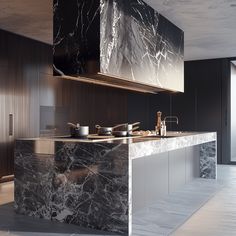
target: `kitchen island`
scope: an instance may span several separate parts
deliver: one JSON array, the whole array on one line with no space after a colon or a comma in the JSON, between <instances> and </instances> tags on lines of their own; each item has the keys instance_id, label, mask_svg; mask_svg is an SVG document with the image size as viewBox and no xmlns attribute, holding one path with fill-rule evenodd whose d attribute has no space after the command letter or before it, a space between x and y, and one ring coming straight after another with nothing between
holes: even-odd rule
<instances>
[{"instance_id":1,"label":"kitchen island","mask_svg":"<svg viewBox=\"0 0 236 236\"><path fill-rule=\"evenodd\" d=\"M216 133L182 133L167 138L145 137L99 140L81 140L65 138L42 138L22 139L16 140L15 153L15 209L17 213L52 220L69 223L91 228L130 235L132 231L132 214L146 206L158 201L158 198L175 190L195 178L216 178L217 146Z\"/></svg>"}]
</instances>

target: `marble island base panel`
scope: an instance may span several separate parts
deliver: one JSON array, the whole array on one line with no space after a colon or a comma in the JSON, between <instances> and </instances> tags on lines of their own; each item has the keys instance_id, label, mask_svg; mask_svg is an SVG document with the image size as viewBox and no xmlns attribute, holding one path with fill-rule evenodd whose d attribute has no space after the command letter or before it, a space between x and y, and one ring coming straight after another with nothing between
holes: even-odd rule
<instances>
[{"instance_id":1,"label":"marble island base panel","mask_svg":"<svg viewBox=\"0 0 236 236\"><path fill-rule=\"evenodd\" d=\"M71 143L55 142L55 155L38 154L34 152L35 141L17 141L15 155L15 209L17 213L72 224L95 229L120 233L128 235L129 233L128 225L130 214L129 209L128 172L128 151L127 146L111 144L91 144Z\"/></svg>"},{"instance_id":2,"label":"marble island base panel","mask_svg":"<svg viewBox=\"0 0 236 236\"><path fill-rule=\"evenodd\" d=\"M183 142L187 137L180 138L148 141L136 141L129 143L116 142L110 143L105 142L97 143L87 143L47 140L43 139L27 140L17 140L15 147L15 209L17 213L25 215L57 221L105 231L113 232L126 235L131 235L132 227L132 159L143 158L151 154L148 151L145 155L144 149L140 149L144 144L147 149L152 149L157 159L159 154L162 150L154 150L154 147L159 147L162 142L175 142L179 148L187 146L191 146L190 142ZM200 145L200 151L199 155L200 165L200 176L204 178L216 178L216 141L212 139L216 136L191 144L194 145ZM140 152L134 152L138 150L139 148Z\"/></svg>"}]
</instances>

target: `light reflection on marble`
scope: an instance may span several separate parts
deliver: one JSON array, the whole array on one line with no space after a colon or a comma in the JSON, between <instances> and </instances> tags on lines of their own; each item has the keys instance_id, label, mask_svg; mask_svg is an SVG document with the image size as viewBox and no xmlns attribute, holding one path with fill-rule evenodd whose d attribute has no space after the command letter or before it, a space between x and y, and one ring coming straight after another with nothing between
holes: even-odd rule
<instances>
[{"instance_id":1,"label":"light reflection on marble","mask_svg":"<svg viewBox=\"0 0 236 236\"><path fill-rule=\"evenodd\" d=\"M211 132L207 133L193 133L190 135L176 137L168 138L155 139L155 138L150 140L138 138L136 142L129 145L129 155L131 159L134 159L151 155L164 152L170 151L178 149L192 146L210 142L215 141L216 141L216 133L214 132Z\"/></svg>"},{"instance_id":2,"label":"light reflection on marble","mask_svg":"<svg viewBox=\"0 0 236 236\"><path fill-rule=\"evenodd\" d=\"M72 76L96 74L98 72L111 76L120 77L128 80L147 84L176 91L184 91L184 32L148 5L143 0L83 0L66 2L63 0L54 0L54 43L53 47L54 63L54 71L55 75L72 75Z\"/></svg>"},{"instance_id":3,"label":"light reflection on marble","mask_svg":"<svg viewBox=\"0 0 236 236\"><path fill-rule=\"evenodd\" d=\"M142 139L138 142L133 143L129 145L129 155L131 159L143 158L143 157L164 152L175 150L196 145L200 145L200 177L204 178L215 179L217 178L217 135L214 131L210 133L201 133L197 134L178 137L168 138L163 138L159 140L153 140L141 142Z\"/></svg>"},{"instance_id":4,"label":"light reflection on marble","mask_svg":"<svg viewBox=\"0 0 236 236\"><path fill-rule=\"evenodd\" d=\"M110 1L106 0L101 0L101 21L100 62L101 72L106 73L139 82L143 82L160 87L180 91L184 91L183 68L183 57L184 35L183 31L178 28L164 17L141 0L114 0Z\"/></svg>"}]
</instances>

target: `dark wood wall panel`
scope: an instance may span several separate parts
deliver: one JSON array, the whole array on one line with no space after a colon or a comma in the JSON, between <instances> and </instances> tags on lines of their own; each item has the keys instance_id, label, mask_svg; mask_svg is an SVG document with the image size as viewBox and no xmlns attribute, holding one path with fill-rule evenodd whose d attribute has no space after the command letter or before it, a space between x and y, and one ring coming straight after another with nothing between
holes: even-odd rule
<instances>
[{"instance_id":1,"label":"dark wood wall panel","mask_svg":"<svg viewBox=\"0 0 236 236\"><path fill-rule=\"evenodd\" d=\"M0 177L14 173L14 157L13 153L14 149L14 139L22 137L36 137L41 135L64 134L68 129L65 122L79 122L84 125L89 125L91 128L91 132L95 131L94 124L109 125L113 125L119 123L127 122L127 99L128 93L122 90L84 84L74 81L68 80L56 79L52 76L53 72L52 67L52 46L35 41L1 30L0 31L0 126ZM44 115L42 107L54 112L54 121L49 123L46 131L41 133L40 124L44 119L47 125L47 115ZM13 114L14 122L14 132L13 136L9 136L9 114ZM58 132L51 132L50 126L55 125ZM66 112L66 119L64 116Z\"/></svg>"},{"instance_id":2,"label":"dark wood wall panel","mask_svg":"<svg viewBox=\"0 0 236 236\"><path fill-rule=\"evenodd\" d=\"M0 30L0 75L1 85L0 94L1 100L0 102L2 107L0 111L1 119L0 144L0 158L1 162L0 171L0 176L13 174L14 144L15 138L22 137L37 136L39 135L37 124L39 115L38 110L38 99L37 95L38 85L38 66L39 64L37 56L41 53L38 47L40 43L28 39ZM11 114L13 118L12 126L12 134L9 133L9 115Z\"/></svg>"},{"instance_id":3,"label":"dark wood wall panel","mask_svg":"<svg viewBox=\"0 0 236 236\"><path fill-rule=\"evenodd\" d=\"M61 79L56 79L51 75L40 74L40 106L54 107L56 109L67 112L67 120L63 121L57 120L58 117L55 117L55 122L60 129L58 134L63 134L63 130L69 131L66 125L67 122L79 123L82 125L88 125L90 128L90 132L95 132L95 124L98 124L107 126L111 126L115 124L127 122L127 92L125 91L104 87L85 84L77 82L77 81ZM47 118L41 114L42 119Z\"/></svg>"}]
</instances>

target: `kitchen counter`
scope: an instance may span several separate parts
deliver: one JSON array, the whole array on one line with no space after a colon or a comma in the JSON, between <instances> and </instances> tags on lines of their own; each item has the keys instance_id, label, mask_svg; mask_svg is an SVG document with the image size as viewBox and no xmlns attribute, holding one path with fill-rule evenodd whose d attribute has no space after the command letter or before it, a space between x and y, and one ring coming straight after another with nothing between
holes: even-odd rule
<instances>
[{"instance_id":1,"label":"kitchen counter","mask_svg":"<svg viewBox=\"0 0 236 236\"><path fill-rule=\"evenodd\" d=\"M158 200L159 193L149 194L153 199L139 199L142 194L138 194L141 183L138 179L147 172L145 168L148 162L152 168L161 168L160 159L166 163L166 173L170 172L167 164L177 160L179 154L183 161L174 164L175 168L190 165L189 174L193 168L199 177L208 178L216 178L216 133L184 133L172 133L173 137L166 138L152 137L142 137L100 140L98 141L71 139L67 137L20 139L16 141L15 150L15 207L17 213L79 225L92 228L131 235L132 227L132 211L136 211L145 205L151 203L154 198ZM191 158L192 162L187 164L189 148L197 146L197 152ZM159 176L151 176L158 181ZM150 191L155 188L151 186Z\"/></svg>"}]
</instances>

